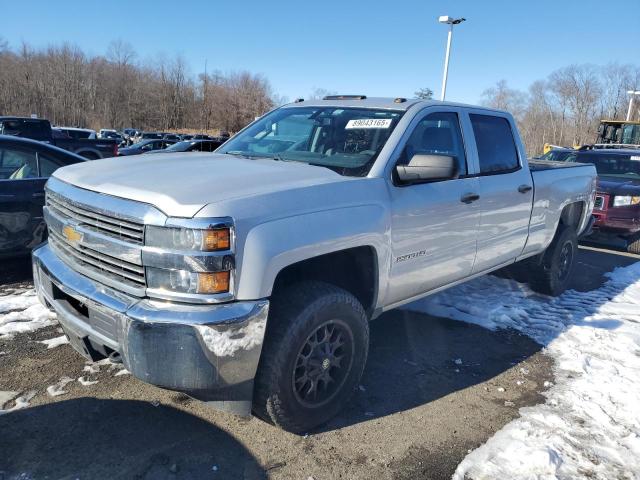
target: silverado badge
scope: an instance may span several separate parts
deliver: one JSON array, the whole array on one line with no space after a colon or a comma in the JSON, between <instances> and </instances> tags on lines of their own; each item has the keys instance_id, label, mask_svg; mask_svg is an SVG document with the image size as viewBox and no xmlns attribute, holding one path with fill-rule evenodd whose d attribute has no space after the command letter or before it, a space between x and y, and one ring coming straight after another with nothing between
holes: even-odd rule
<instances>
[{"instance_id":1,"label":"silverado badge","mask_svg":"<svg viewBox=\"0 0 640 480\"><path fill-rule=\"evenodd\" d=\"M73 226L69 225L65 225L63 228L62 233L68 242L72 244L78 244L82 239L82 234L76 230Z\"/></svg>"}]
</instances>

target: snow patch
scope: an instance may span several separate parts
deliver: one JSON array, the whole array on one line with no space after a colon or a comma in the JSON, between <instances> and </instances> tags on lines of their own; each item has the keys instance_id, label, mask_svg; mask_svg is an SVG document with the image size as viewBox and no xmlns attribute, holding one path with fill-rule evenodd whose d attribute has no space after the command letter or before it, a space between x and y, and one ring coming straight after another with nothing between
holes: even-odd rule
<instances>
[{"instance_id":1,"label":"snow patch","mask_svg":"<svg viewBox=\"0 0 640 480\"><path fill-rule=\"evenodd\" d=\"M37 342L47 345L47 349L51 349L65 344L69 344L69 340L67 336L63 335L61 336Z\"/></svg>"},{"instance_id":2,"label":"snow patch","mask_svg":"<svg viewBox=\"0 0 640 480\"><path fill-rule=\"evenodd\" d=\"M453 478L457 480L468 478L476 480L499 478L519 479L596 478L637 478L640 471L640 389L637 382L640 377L640 262L608 274L609 279L600 289L584 293L569 291L554 299L534 293L525 285L509 280L486 276L411 304L407 308L474 324L491 329L512 328L524 333L546 347L546 353L555 359L555 383L545 383L547 400L544 404L520 409L520 417L505 426L485 444L468 455L457 468ZM523 369L520 373L526 376L529 372Z\"/></svg>"},{"instance_id":3,"label":"snow patch","mask_svg":"<svg viewBox=\"0 0 640 480\"><path fill-rule=\"evenodd\" d=\"M35 331L35 330L55 324L55 314L50 311L39 302L34 289L31 289L23 292L0 296L0 338L12 337L15 334Z\"/></svg>"},{"instance_id":4,"label":"snow patch","mask_svg":"<svg viewBox=\"0 0 640 480\"><path fill-rule=\"evenodd\" d=\"M50 386L46 389L48 395L52 397L63 395L67 393L64 389L65 386L71 382L73 382L72 378L64 376L55 384Z\"/></svg>"},{"instance_id":5,"label":"snow patch","mask_svg":"<svg viewBox=\"0 0 640 480\"><path fill-rule=\"evenodd\" d=\"M77 379L80 384L84 386L89 386L97 384L99 382L96 380L89 380L84 378L86 377L82 376Z\"/></svg>"},{"instance_id":6,"label":"snow patch","mask_svg":"<svg viewBox=\"0 0 640 480\"><path fill-rule=\"evenodd\" d=\"M114 374L114 378L115 377L123 375L127 375L131 373L126 369L122 368L124 369L119 370L118 372Z\"/></svg>"},{"instance_id":7,"label":"snow patch","mask_svg":"<svg viewBox=\"0 0 640 480\"><path fill-rule=\"evenodd\" d=\"M8 409L4 410L0 409L0 415L23 409L29 407L31 399L36 395L37 391L29 391L16 398L15 397L14 406ZM17 392L0 392L9 395L7 394L13 393L17 394ZM2 403L7 403L0 400L0 406L3 406ZM9 401L16 396L15 396L11 398L7 401Z\"/></svg>"}]
</instances>

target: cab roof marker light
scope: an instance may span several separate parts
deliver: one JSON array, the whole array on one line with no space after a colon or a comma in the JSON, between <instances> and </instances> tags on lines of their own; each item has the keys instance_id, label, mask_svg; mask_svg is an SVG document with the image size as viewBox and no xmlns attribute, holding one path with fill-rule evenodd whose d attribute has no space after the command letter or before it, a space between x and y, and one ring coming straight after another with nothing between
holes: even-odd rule
<instances>
[{"instance_id":1,"label":"cab roof marker light","mask_svg":"<svg viewBox=\"0 0 640 480\"><path fill-rule=\"evenodd\" d=\"M323 96L323 100L363 100L367 98L366 95L328 95L324 97Z\"/></svg>"},{"instance_id":2,"label":"cab roof marker light","mask_svg":"<svg viewBox=\"0 0 640 480\"><path fill-rule=\"evenodd\" d=\"M299 103L304 102L304 98L298 98L293 102L295 103Z\"/></svg>"},{"instance_id":3,"label":"cab roof marker light","mask_svg":"<svg viewBox=\"0 0 640 480\"><path fill-rule=\"evenodd\" d=\"M398 97L394 99L394 103L403 103L407 101L407 99L402 97Z\"/></svg>"}]
</instances>

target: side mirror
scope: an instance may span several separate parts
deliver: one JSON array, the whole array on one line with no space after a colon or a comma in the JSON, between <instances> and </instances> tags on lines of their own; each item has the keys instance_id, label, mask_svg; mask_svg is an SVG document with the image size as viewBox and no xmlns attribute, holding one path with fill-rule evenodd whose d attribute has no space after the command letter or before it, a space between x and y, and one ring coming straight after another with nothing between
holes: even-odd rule
<instances>
[{"instance_id":1,"label":"side mirror","mask_svg":"<svg viewBox=\"0 0 640 480\"><path fill-rule=\"evenodd\" d=\"M406 183L418 183L427 181L444 180L457 178L458 174L458 165L457 158L452 156L439 154L416 154L411 159L407 165L398 165L396 168L397 175L401 182Z\"/></svg>"}]
</instances>

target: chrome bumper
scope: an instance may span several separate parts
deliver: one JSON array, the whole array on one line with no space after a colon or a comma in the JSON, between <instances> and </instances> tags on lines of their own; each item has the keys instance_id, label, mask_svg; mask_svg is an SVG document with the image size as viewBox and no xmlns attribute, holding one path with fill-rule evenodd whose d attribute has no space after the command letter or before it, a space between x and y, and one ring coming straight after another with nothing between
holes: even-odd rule
<instances>
[{"instance_id":1,"label":"chrome bumper","mask_svg":"<svg viewBox=\"0 0 640 480\"><path fill-rule=\"evenodd\" d=\"M71 269L45 244L33 252L32 258L35 287L41 302L56 312L60 323L75 349L84 356L95 360L115 352L120 355L126 368L136 377L148 383L172 390L180 391L200 400L214 403L215 407L246 415L250 413L254 378L258 364L265 332L269 304L268 300L251 301L212 305L192 305L155 301L132 297L83 276Z\"/></svg>"}]
</instances>

